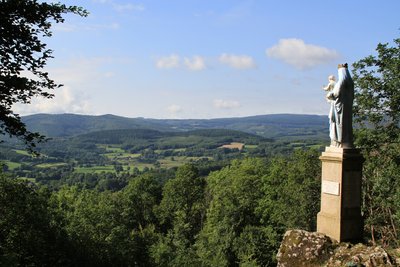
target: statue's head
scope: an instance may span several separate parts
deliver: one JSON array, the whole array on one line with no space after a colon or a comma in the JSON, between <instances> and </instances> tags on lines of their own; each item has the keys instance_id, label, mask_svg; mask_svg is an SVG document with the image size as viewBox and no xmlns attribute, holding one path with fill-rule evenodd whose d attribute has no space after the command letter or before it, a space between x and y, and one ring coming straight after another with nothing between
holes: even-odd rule
<instances>
[{"instance_id":1,"label":"statue's head","mask_svg":"<svg viewBox=\"0 0 400 267\"><path fill-rule=\"evenodd\" d=\"M338 64L338 84L340 84L344 81L346 81L347 84L353 84L353 79L352 81L351 75L348 68L348 64L346 63L344 64Z\"/></svg>"},{"instance_id":2,"label":"statue's head","mask_svg":"<svg viewBox=\"0 0 400 267\"><path fill-rule=\"evenodd\" d=\"M329 81L335 81L336 79L334 75L329 75L328 78Z\"/></svg>"}]
</instances>

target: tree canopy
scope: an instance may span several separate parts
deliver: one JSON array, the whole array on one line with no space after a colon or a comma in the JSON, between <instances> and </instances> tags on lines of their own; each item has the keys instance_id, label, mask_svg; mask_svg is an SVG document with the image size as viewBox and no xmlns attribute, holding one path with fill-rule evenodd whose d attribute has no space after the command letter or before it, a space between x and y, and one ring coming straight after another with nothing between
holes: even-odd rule
<instances>
[{"instance_id":1,"label":"tree canopy","mask_svg":"<svg viewBox=\"0 0 400 267\"><path fill-rule=\"evenodd\" d=\"M63 86L50 79L49 74L44 69L48 59L52 58L52 52L43 41L43 37L52 37L51 29L52 23L60 23L64 22L63 15L67 13L74 13L85 17L87 13L83 8L75 6L68 6L58 3L51 3L39 2L36 0L0 0L0 6L0 124L0 134L18 137L26 143L28 149L35 147L35 143L41 141L45 138L37 133L33 133L29 131L21 120L20 116L13 111L13 105L17 103L28 104L33 97L38 97L51 98L53 95L51 91L56 88Z\"/></svg>"},{"instance_id":2,"label":"tree canopy","mask_svg":"<svg viewBox=\"0 0 400 267\"><path fill-rule=\"evenodd\" d=\"M357 146L361 147L366 160L364 164L363 173L364 215L366 219L366 229L371 235L372 242L379 240L385 245L393 244L399 245L398 239L400 223L400 152L400 38L394 40L394 46L390 47L389 44L378 44L376 50L377 54L369 56L353 64L353 77L355 84L355 104L354 109L355 121L359 124L355 132Z\"/></svg>"}]
</instances>

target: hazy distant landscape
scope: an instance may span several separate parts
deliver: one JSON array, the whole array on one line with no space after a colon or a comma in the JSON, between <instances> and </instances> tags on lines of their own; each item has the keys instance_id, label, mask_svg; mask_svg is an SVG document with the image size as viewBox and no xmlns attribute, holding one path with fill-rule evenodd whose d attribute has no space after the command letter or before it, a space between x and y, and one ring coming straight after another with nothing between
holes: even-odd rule
<instances>
[{"instance_id":1,"label":"hazy distant landscape","mask_svg":"<svg viewBox=\"0 0 400 267\"><path fill-rule=\"evenodd\" d=\"M51 115L46 113L23 117L24 121L31 130L45 135L50 140L37 146L40 157L33 157L24 151L24 146L13 140L9 140L0 146L0 158L5 164L5 170L21 178L57 187L65 183L71 184L83 182L81 176L88 176L86 186L95 187L103 183L110 184L103 189L121 189L127 181L124 177L154 169L169 169L178 167L186 163L211 164L218 168L225 166L232 159L251 156L262 157L288 153L299 148L320 148L327 143L327 120L326 116L283 114L236 118L227 118L204 120L162 120L138 118L128 118L111 115L93 116L70 114ZM117 185L111 181L118 181Z\"/></svg>"},{"instance_id":2,"label":"hazy distant landscape","mask_svg":"<svg viewBox=\"0 0 400 267\"><path fill-rule=\"evenodd\" d=\"M212 119L184 119L178 120L134 118L129 118L112 115L93 116L70 114L37 114L23 117L23 120L30 129L50 137L61 137L72 136L92 132L105 130L128 129L150 129L160 131L186 131L200 129L227 129L241 131L257 135L268 138L274 138L278 139L285 138L325 139L328 132L328 116L314 115L282 114L253 116L249 117Z\"/></svg>"}]
</instances>

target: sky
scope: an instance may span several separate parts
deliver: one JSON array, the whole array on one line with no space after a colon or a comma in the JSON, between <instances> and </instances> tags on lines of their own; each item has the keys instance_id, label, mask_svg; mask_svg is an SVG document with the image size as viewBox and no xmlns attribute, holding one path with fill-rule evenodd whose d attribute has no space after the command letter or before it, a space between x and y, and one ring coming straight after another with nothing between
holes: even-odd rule
<instances>
[{"instance_id":1,"label":"sky","mask_svg":"<svg viewBox=\"0 0 400 267\"><path fill-rule=\"evenodd\" d=\"M337 63L352 63L375 53L377 43L393 43L393 39L399 38L400 28L400 0L373 1L369 0L300 0L168 0L61 0L63 4L83 6L90 13L88 17L67 14L64 23L52 25L53 36L44 40L53 52L54 58L49 61L46 69L52 79L64 86L54 91L55 97L51 99L34 99L30 105L15 105L15 111L22 115L41 113L71 113L93 115L111 114L133 118L138 117L168 119L198 119L221 118L283 113L304 114L327 114L329 110L322 87L328 83L328 75L337 75Z\"/></svg>"}]
</instances>

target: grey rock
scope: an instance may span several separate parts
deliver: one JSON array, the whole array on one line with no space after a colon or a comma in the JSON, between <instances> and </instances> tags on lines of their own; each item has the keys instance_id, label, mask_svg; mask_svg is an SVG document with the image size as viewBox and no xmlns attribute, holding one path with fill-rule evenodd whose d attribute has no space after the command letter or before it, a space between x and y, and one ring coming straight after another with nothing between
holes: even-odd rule
<instances>
[{"instance_id":1,"label":"grey rock","mask_svg":"<svg viewBox=\"0 0 400 267\"><path fill-rule=\"evenodd\" d=\"M349 243L339 243L335 240L323 234L314 232L309 232L302 230L288 230L285 234L277 255L278 267L290 266L291 267L300 267L304 266L311 267L317 266L332 267L352 267L387 267L398 266L400 260L392 256L393 254L397 256L400 255L400 249L396 250L390 255L386 250L379 246L370 246L363 244L359 244L353 245Z\"/></svg>"}]
</instances>

